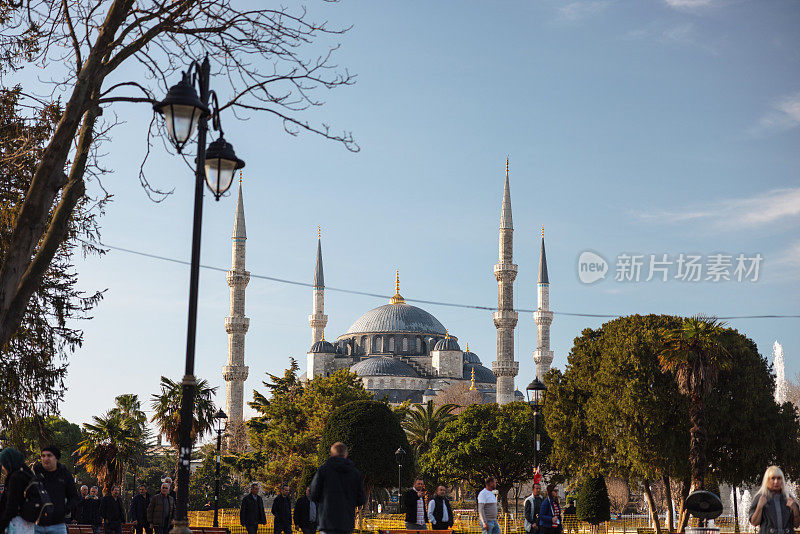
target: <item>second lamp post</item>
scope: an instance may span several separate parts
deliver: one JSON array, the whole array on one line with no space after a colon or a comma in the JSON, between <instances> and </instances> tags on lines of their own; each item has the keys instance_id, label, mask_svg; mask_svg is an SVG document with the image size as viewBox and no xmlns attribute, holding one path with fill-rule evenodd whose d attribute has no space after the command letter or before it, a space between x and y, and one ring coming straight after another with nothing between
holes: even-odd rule
<instances>
[{"instance_id":1,"label":"second lamp post","mask_svg":"<svg viewBox=\"0 0 800 534\"><path fill-rule=\"evenodd\" d=\"M202 215L203 185L205 181L217 201L231 185L236 170L245 166L244 161L236 157L232 146L224 140L219 117L219 107L216 95L210 88L210 63L207 55L201 63L192 62L179 83L171 87L164 100L154 105L154 110L164 117L166 130L171 141L180 154L196 130L198 132L195 165L194 211L190 276L185 372L182 383L179 430L179 465L177 485L176 514L172 533L177 534L191 532L188 527L188 492L192 443L191 434L193 423L195 380L194 370ZM219 131L219 138L206 147L209 117L214 130Z\"/></svg>"},{"instance_id":2,"label":"second lamp post","mask_svg":"<svg viewBox=\"0 0 800 534\"><path fill-rule=\"evenodd\" d=\"M534 380L527 386L526 391L528 402L533 407L534 425L534 469L538 469L538 453L540 446L540 442L538 428L538 417L540 412L544 406L546 394L546 387L538 378L534 378Z\"/></svg>"}]
</instances>

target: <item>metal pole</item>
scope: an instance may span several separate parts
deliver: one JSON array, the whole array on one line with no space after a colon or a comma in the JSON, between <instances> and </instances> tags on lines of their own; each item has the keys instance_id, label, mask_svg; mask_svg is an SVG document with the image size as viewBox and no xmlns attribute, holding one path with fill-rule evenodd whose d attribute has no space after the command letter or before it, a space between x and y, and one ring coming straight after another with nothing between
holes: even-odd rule
<instances>
[{"instance_id":1,"label":"metal pole","mask_svg":"<svg viewBox=\"0 0 800 534\"><path fill-rule=\"evenodd\" d=\"M207 133L208 129L208 115L199 117L195 181L194 213L190 273L189 302L186 350L185 373L182 382L182 400L180 409L179 440L179 462L175 522L170 534L182 534L191 533L188 523L188 490L190 474L190 465L192 445L191 438L196 380L194 376L194 369L199 279L199 269L202 219L204 172ZM199 68L198 77L200 98L204 105L208 105L209 94L210 64L207 55Z\"/></svg>"},{"instance_id":2,"label":"metal pole","mask_svg":"<svg viewBox=\"0 0 800 534\"><path fill-rule=\"evenodd\" d=\"M534 414L533 412L534 420L534 453L533 457L534 461L534 470L538 465L538 408L534 407Z\"/></svg>"},{"instance_id":3,"label":"metal pole","mask_svg":"<svg viewBox=\"0 0 800 534\"><path fill-rule=\"evenodd\" d=\"M402 494L401 483L401 472L402 464L398 464L398 503L400 503L400 498Z\"/></svg>"},{"instance_id":4,"label":"metal pole","mask_svg":"<svg viewBox=\"0 0 800 534\"><path fill-rule=\"evenodd\" d=\"M215 474L214 508L213 527L219 527L218 516L218 503L220 487L220 463L221 441L222 430L221 428L217 430L218 435L217 438L217 450Z\"/></svg>"}]
</instances>

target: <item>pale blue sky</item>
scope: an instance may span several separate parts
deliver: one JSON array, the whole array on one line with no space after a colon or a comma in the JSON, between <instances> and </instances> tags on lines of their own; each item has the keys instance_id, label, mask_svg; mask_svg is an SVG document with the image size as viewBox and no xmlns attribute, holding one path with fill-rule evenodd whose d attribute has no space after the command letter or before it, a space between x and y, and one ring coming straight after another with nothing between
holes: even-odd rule
<instances>
[{"instance_id":1,"label":"pale blue sky","mask_svg":"<svg viewBox=\"0 0 800 534\"><path fill-rule=\"evenodd\" d=\"M514 300L519 308L534 308L540 225L546 228L553 311L608 314L654 313L738 315L798 313L800 250L800 3L785 1L660 0L634 1L373 2L346 0L340 4L310 3L312 17L354 27L339 39L338 63L359 76L355 86L321 94L327 103L308 118L353 131L363 150L355 155L314 135L288 136L271 116L254 116L248 122L224 115L226 137L247 164L244 175L248 268L252 273L311 282L318 224L322 226L327 285L390 294L398 267L404 297L484 305L496 304L497 233L506 154L510 154L517 276ZM177 379L183 372L189 268L111 251L107 256L78 262L83 288L109 288L92 321L84 323L85 345L72 357L63 416L80 423L111 407L115 395L132 391L148 399L162 373ZM105 163L116 171L104 184L116 197L102 221L104 242L181 259L189 259L193 178L181 161L157 146L146 169L151 182L176 192L162 204L150 203L136 180L150 110L130 105L116 109L127 123L114 130ZM268 372L281 373L293 355L304 369L310 338L311 289L252 279L248 290L247 399ZM618 254L762 254L758 282L615 282L612 265ZM224 272L202 271L196 374L219 387L218 402L225 402L221 369L226 360L228 293ZM424 305L487 365L495 359L496 333L490 312ZM730 320L769 356L774 339L784 343L789 377L800 372L800 320L796 319ZM206 196L202 263L228 269L235 195L216 203ZM335 339L363 312L385 303L382 299L328 292L326 338ZM604 320L556 315L552 328L553 365L563 368L574 337ZM531 380L535 332L531 314L521 314L516 339L520 390ZM577 279L577 257L584 250L594 250L612 263L608 279L586 286Z\"/></svg>"}]
</instances>

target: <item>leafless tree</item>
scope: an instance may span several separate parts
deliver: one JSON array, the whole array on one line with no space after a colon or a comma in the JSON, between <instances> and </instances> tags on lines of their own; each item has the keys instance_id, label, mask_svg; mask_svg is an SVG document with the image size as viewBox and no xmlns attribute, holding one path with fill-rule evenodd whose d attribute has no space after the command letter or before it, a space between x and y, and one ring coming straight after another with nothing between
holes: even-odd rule
<instances>
[{"instance_id":1,"label":"leafless tree","mask_svg":"<svg viewBox=\"0 0 800 534\"><path fill-rule=\"evenodd\" d=\"M0 347L4 347L19 326L28 303L61 244L67 237L70 217L86 195L86 185L99 145L109 126L100 116L126 102L149 106L173 84L191 61L209 55L218 93L229 97L220 101L220 108L236 115L263 112L281 122L287 133L313 132L343 144L348 150L359 150L350 132L335 133L325 124L312 124L307 117L308 110L323 103L316 95L322 90L353 84L353 75L331 63L338 44L332 41L348 29L314 21L304 8L262 8L265 2L255 1L252 9L235 8L233 0L29 0L21 8L18 1L0 0L0 71L5 76L21 68L36 69L39 79L51 84L44 98L41 87L24 89L32 102L44 105L59 98L63 110L43 153L16 219L12 221L10 245L0 267ZM160 123L153 120L147 139L159 134ZM140 173L141 182L152 193L159 193Z\"/></svg>"},{"instance_id":2,"label":"leafless tree","mask_svg":"<svg viewBox=\"0 0 800 534\"><path fill-rule=\"evenodd\" d=\"M481 392L477 390L471 390L469 382L459 382L444 388L435 398L435 403L437 407L447 404L453 404L457 406L452 413L459 414L468 407L474 404L481 404L483 401Z\"/></svg>"},{"instance_id":3,"label":"leafless tree","mask_svg":"<svg viewBox=\"0 0 800 534\"><path fill-rule=\"evenodd\" d=\"M612 512L617 513L624 513L625 510L630 500L630 491L627 482L623 479L609 476L605 478Z\"/></svg>"}]
</instances>

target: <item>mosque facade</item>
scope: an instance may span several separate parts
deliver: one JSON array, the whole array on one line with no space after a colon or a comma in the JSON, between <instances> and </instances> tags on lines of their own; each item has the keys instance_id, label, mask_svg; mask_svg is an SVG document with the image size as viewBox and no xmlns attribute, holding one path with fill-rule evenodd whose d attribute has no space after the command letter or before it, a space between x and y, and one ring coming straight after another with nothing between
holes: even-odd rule
<instances>
[{"instance_id":1,"label":"mosque facade","mask_svg":"<svg viewBox=\"0 0 800 534\"><path fill-rule=\"evenodd\" d=\"M467 346L462 350L457 338L430 312L406 302L400 293L399 271L395 279L395 293L388 303L370 310L355 320L347 330L333 340L326 340L324 331L328 321L324 306L325 286L321 234L318 238L313 287L312 312L308 317L311 333L311 346L307 354L306 379L328 375L340 369L348 369L360 377L365 387L379 399L386 398L392 403L412 402L416 403L434 399L448 388L458 385L478 393L483 402L507 403L524 397L513 385L519 366L514 353L514 333L518 320L513 301L513 283L517 273L517 265L513 263L513 228L508 165L506 161L506 173L501 208L499 243L499 261L492 270L498 284L498 307L492 317L497 333L497 354L489 369ZM244 315L244 290L250 275L244 268L245 222L240 182L233 236L233 266L227 277L231 292L230 314L225 323L229 337L228 364L222 372L226 383L228 413L241 420L244 382L248 370L244 363L244 337L250 322ZM549 368L553 358L549 343L549 330L553 315L549 308L549 283L542 230L536 313L533 318L537 328L537 347L533 354L537 377L541 378Z\"/></svg>"}]
</instances>

